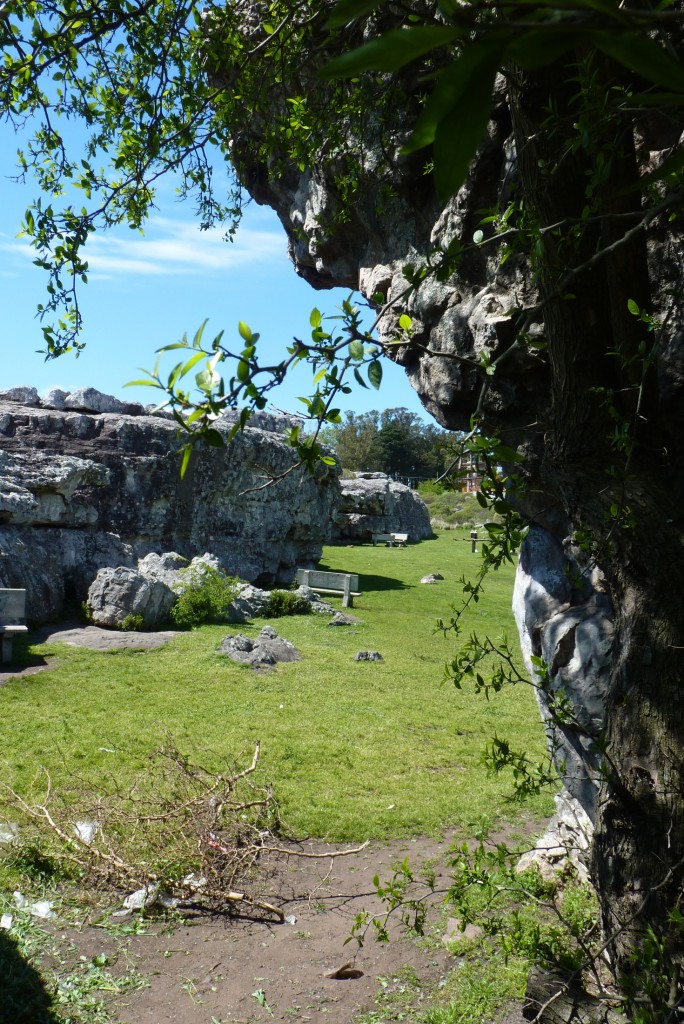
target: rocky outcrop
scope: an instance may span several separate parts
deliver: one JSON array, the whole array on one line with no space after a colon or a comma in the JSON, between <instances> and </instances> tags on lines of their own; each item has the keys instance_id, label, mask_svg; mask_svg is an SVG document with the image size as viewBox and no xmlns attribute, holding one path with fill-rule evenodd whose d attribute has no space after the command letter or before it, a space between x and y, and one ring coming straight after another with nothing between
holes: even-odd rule
<instances>
[{"instance_id":1,"label":"rocky outcrop","mask_svg":"<svg viewBox=\"0 0 684 1024\"><path fill-rule=\"evenodd\" d=\"M95 412L85 406L111 407L107 397L88 389L71 396L57 396L64 409L42 407L33 389L21 388L0 398L0 584L27 588L27 617L38 621L56 617L68 601L82 601L100 568L137 569L137 560L151 553L176 552L187 559L210 550L228 574L263 583L290 582L295 566L314 564L329 537L332 514L339 492L335 468L321 466L315 477L301 469L287 475L274 487L262 486L291 467L295 458L289 446L273 431L248 427L225 449L198 448L183 480L180 476L179 440L175 423L166 417L149 415L146 410ZM266 425L281 426L280 417Z\"/></svg>"},{"instance_id":2,"label":"rocky outcrop","mask_svg":"<svg viewBox=\"0 0 684 1024\"><path fill-rule=\"evenodd\" d=\"M601 775L600 743L606 723L606 703L613 642L613 609L600 573L583 565L579 553L561 542L544 528L532 526L522 545L514 588L513 609L520 637L523 656L529 677L538 682L535 692L548 735L549 748L566 789L567 806L577 805L569 816L587 822L586 832L594 821ZM546 668L540 671L540 658Z\"/></svg>"},{"instance_id":3,"label":"rocky outcrop","mask_svg":"<svg viewBox=\"0 0 684 1024\"><path fill-rule=\"evenodd\" d=\"M217 649L218 653L226 655L234 661L251 667L256 670L273 668L276 664L284 662L292 662L301 660L301 654L291 642L284 639L271 626L265 626L254 640L242 634L228 634L223 640Z\"/></svg>"},{"instance_id":4,"label":"rocky outcrop","mask_svg":"<svg viewBox=\"0 0 684 1024\"><path fill-rule=\"evenodd\" d=\"M428 509L418 494L405 485L394 481L384 474L356 472L353 477L341 480L341 497L335 513L334 532L339 539L349 539L369 541L374 533L407 533L410 541L418 541L433 536Z\"/></svg>"}]
</instances>

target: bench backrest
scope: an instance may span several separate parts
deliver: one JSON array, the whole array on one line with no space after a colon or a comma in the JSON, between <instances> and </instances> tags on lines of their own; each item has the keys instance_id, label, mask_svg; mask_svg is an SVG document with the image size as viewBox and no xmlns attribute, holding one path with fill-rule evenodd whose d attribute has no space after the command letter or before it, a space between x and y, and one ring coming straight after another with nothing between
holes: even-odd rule
<instances>
[{"instance_id":1,"label":"bench backrest","mask_svg":"<svg viewBox=\"0 0 684 1024\"><path fill-rule=\"evenodd\" d=\"M25 616L26 594L26 589L8 589L0 588L0 623L7 625L17 625L21 624Z\"/></svg>"},{"instance_id":2,"label":"bench backrest","mask_svg":"<svg viewBox=\"0 0 684 1024\"><path fill-rule=\"evenodd\" d=\"M345 585L347 578L349 578L351 591L358 591L359 587L359 579L358 575L352 574L338 573L313 570L297 569L297 582L310 587L315 590L318 587L332 589L339 589L341 592L345 590Z\"/></svg>"}]
</instances>

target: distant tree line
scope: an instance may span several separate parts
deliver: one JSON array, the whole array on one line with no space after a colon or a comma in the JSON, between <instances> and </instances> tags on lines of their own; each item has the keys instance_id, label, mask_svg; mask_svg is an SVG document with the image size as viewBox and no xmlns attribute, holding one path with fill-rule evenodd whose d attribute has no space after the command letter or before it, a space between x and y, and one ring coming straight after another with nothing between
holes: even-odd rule
<instances>
[{"instance_id":1,"label":"distant tree line","mask_svg":"<svg viewBox=\"0 0 684 1024\"><path fill-rule=\"evenodd\" d=\"M449 459L448 446L453 434L434 425L426 423L416 414L402 407L380 411L374 410L360 414L346 411L343 423L325 427L320 436L335 452L343 468L352 471L384 472L392 477L417 481L436 478L440 475Z\"/></svg>"}]
</instances>

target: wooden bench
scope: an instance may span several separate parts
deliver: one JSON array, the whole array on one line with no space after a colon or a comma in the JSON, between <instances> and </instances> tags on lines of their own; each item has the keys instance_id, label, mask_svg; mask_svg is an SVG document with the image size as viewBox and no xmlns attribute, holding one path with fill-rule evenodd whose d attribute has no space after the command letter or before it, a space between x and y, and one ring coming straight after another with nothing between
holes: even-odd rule
<instances>
[{"instance_id":1,"label":"wooden bench","mask_svg":"<svg viewBox=\"0 0 684 1024\"><path fill-rule=\"evenodd\" d=\"M29 631L24 623L26 598L26 589L8 589L0 588L0 635L2 639L2 664L9 664L12 660L12 648L14 635Z\"/></svg>"},{"instance_id":2,"label":"wooden bench","mask_svg":"<svg viewBox=\"0 0 684 1024\"><path fill-rule=\"evenodd\" d=\"M318 593L342 596L342 607L353 607L353 598L360 596L358 575L303 569L296 569L296 581L301 585L309 587Z\"/></svg>"},{"instance_id":3,"label":"wooden bench","mask_svg":"<svg viewBox=\"0 0 684 1024\"><path fill-rule=\"evenodd\" d=\"M372 533L372 542L374 547L378 543L383 543L391 547L394 546L405 546L408 540L408 534L404 533Z\"/></svg>"}]
</instances>

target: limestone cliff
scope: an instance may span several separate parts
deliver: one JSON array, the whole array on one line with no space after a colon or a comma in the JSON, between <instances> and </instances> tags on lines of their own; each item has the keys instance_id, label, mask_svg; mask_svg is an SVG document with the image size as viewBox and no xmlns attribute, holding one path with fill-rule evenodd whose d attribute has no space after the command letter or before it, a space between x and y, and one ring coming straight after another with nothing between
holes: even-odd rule
<instances>
[{"instance_id":1,"label":"limestone cliff","mask_svg":"<svg viewBox=\"0 0 684 1024\"><path fill-rule=\"evenodd\" d=\"M137 415L87 410L52 408L40 407L36 396L31 405L0 399L0 579L2 585L26 587L29 618L39 620L57 615L67 599L82 601L98 570L105 566L135 566L138 558L150 552L176 551L189 558L210 550L229 573L261 583L289 582L297 565L314 564L329 537L332 515L339 493L336 468L321 466L315 477L300 469L281 480L276 488L262 486L269 476L283 473L294 463L293 451L272 431L248 427L225 449L202 449L196 453L183 480L179 479L179 442L174 421L139 410Z\"/></svg>"}]
</instances>

